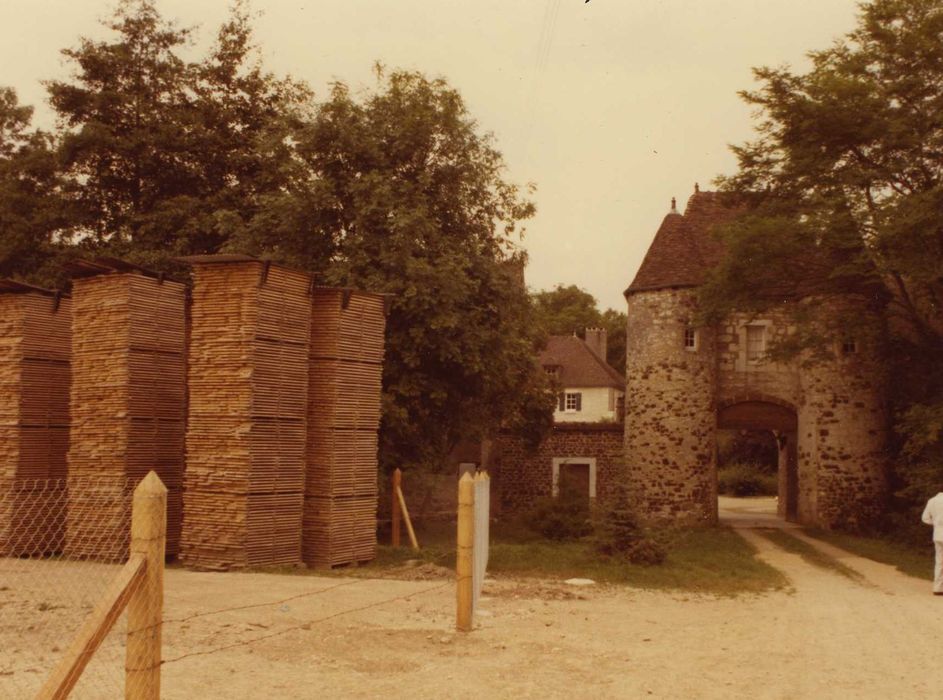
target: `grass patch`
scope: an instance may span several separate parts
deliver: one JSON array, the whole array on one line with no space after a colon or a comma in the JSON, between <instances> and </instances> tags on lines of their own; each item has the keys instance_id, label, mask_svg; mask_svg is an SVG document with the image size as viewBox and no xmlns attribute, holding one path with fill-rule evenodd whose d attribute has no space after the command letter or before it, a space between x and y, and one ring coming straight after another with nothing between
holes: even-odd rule
<instances>
[{"instance_id":1,"label":"grass patch","mask_svg":"<svg viewBox=\"0 0 943 700\"><path fill-rule=\"evenodd\" d=\"M805 562L817 567L835 572L852 580L859 581L864 579L858 572L806 542L780 529L760 529L755 531L779 547L789 552L799 555Z\"/></svg>"},{"instance_id":2,"label":"grass patch","mask_svg":"<svg viewBox=\"0 0 943 700\"><path fill-rule=\"evenodd\" d=\"M934 563L934 553L931 545L919 549L883 538L859 536L843 533L810 529L804 531L810 536L846 550L856 555L893 566L902 573L923 580L931 579Z\"/></svg>"},{"instance_id":3,"label":"grass patch","mask_svg":"<svg viewBox=\"0 0 943 700\"><path fill-rule=\"evenodd\" d=\"M598 581L641 588L709 593L717 595L733 595L783 589L788 583L784 575L758 558L753 547L729 528L703 528L660 533L658 538L668 551L666 561L662 565L648 566L632 565L621 559L600 557L589 540L558 542L543 539L516 523L498 523L493 526L488 571L499 576L561 580L576 577L591 578ZM385 569L401 566L411 559L452 569L455 563L455 527L453 523L426 524L418 534L421 550L415 553L408 546L397 549L380 545L374 562L354 569L340 569L333 572L342 575L378 575Z\"/></svg>"}]
</instances>

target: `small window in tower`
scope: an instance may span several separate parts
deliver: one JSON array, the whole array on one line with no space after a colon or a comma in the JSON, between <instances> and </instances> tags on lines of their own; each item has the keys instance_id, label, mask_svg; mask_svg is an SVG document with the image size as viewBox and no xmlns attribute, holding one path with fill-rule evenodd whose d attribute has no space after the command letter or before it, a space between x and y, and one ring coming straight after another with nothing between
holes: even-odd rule
<instances>
[{"instance_id":1,"label":"small window in tower","mask_svg":"<svg viewBox=\"0 0 943 700\"><path fill-rule=\"evenodd\" d=\"M856 354L858 350L857 341L853 338L845 338L842 342L842 354L847 355Z\"/></svg>"},{"instance_id":2,"label":"small window in tower","mask_svg":"<svg viewBox=\"0 0 943 700\"><path fill-rule=\"evenodd\" d=\"M581 393L573 393L567 392L565 395L565 412L577 412L581 411Z\"/></svg>"},{"instance_id":3,"label":"small window in tower","mask_svg":"<svg viewBox=\"0 0 943 700\"><path fill-rule=\"evenodd\" d=\"M691 327L686 327L684 331L684 348L691 351L697 350L697 330Z\"/></svg>"},{"instance_id":4,"label":"small window in tower","mask_svg":"<svg viewBox=\"0 0 943 700\"><path fill-rule=\"evenodd\" d=\"M746 325L746 358L749 363L757 363L763 360L766 350L765 326L761 325Z\"/></svg>"}]
</instances>

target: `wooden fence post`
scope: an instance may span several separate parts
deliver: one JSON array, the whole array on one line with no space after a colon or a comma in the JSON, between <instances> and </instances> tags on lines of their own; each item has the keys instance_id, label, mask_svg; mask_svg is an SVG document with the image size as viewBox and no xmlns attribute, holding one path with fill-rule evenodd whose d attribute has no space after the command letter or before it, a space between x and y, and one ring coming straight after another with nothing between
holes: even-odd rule
<instances>
[{"instance_id":1,"label":"wooden fence post","mask_svg":"<svg viewBox=\"0 0 943 700\"><path fill-rule=\"evenodd\" d=\"M391 545L395 548L400 547L401 521L401 516L398 493L401 488L402 476L402 469L396 468L392 474L391 491L392 505L391 503L392 534Z\"/></svg>"},{"instance_id":2,"label":"wooden fence post","mask_svg":"<svg viewBox=\"0 0 943 700\"><path fill-rule=\"evenodd\" d=\"M397 496L402 517L405 522L413 551L418 551L420 549L405 500L403 493L401 488L397 488Z\"/></svg>"},{"instance_id":3,"label":"wooden fence post","mask_svg":"<svg viewBox=\"0 0 943 700\"><path fill-rule=\"evenodd\" d=\"M140 554L146 558L145 579L128 602L125 690L126 700L160 700L160 690L163 584L163 576L166 540L166 518L167 490L155 472L151 471L135 489L133 498L131 532L131 555Z\"/></svg>"},{"instance_id":4,"label":"wooden fence post","mask_svg":"<svg viewBox=\"0 0 943 700\"><path fill-rule=\"evenodd\" d=\"M473 565L475 480L470 474L466 472L459 481L458 493L457 557L456 562L457 606L457 630L465 632L471 631L473 622Z\"/></svg>"}]
</instances>

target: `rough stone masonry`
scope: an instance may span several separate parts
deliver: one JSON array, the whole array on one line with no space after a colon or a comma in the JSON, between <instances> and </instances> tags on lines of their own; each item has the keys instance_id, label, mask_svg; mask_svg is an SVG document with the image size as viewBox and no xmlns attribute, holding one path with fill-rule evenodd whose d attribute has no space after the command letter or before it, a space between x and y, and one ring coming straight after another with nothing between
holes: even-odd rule
<instances>
[{"instance_id":1,"label":"rough stone masonry","mask_svg":"<svg viewBox=\"0 0 943 700\"><path fill-rule=\"evenodd\" d=\"M696 326L696 289L724 253L721 244L709 234L712 226L738 213L724 204L716 193L694 191L683 216L674 208L665 218L632 284L626 291L628 323L625 434L626 479L637 510L646 518L691 522L715 522L717 517L716 429L721 428L774 430L780 447L779 514L801 523L826 527L861 527L877 517L886 495L885 460L886 423L876 351L864 337L838 340L827 357L801 357L785 364L772 361L765 352L777 341L794 332L785 307L760 317L736 314L713 327ZM826 301L809 297L790 301L814 309L823 321L859 311L853 299Z\"/></svg>"}]
</instances>

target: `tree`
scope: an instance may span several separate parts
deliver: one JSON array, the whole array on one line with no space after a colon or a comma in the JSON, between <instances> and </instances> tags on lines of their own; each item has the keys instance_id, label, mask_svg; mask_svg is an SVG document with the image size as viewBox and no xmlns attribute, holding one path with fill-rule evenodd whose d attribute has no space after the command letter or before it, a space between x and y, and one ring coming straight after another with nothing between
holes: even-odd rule
<instances>
[{"instance_id":1,"label":"tree","mask_svg":"<svg viewBox=\"0 0 943 700\"><path fill-rule=\"evenodd\" d=\"M575 285L566 286L559 284L551 290L540 291L533 295L538 321L543 332L550 335L563 335L576 334L583 337L586 328L604 328L607 332L607 362L623 375L625 371L626 328L626 313L608 309L600 313L597 301L591 294Z\"/></svg>"},{"instance_id":2,"label":"tree","mask_svg":"<svg viewBox=\"0 0 943 700\"><path fill-rule=\"evenodd\" d=\"M60 184L51 137L44 132L30 129L33 108L19 105L15 91L9 88L0 88L0 276L20 278L32 283L54 285L58 276L57 263L64 250L55 237L65 222L65 207L59 196Z\"/></svg>"},{"instance_id":3,"label":"tree","mask_svg":"<svg viewBox=\"0 0 943 700\"><path fill-rule=\"evenodd\" d=\"M720 318L732 309L764 309L785 299L851 297L871 313L841 318L823 333L810 305L796 305L797 341L787 352L819 348L839 334L853 331L887 336L888 366L894 374L889 383L898 426L910 457L922 462L939 447L943 414L943 319L940 312L943 301L943 134L943 2L939 0L873 0L862 5L857 29L828 49L811 53L813 68L801 75L784 68L754 70L761 89L740 94L760 115L757 140L734 148L740 171L719 181L726 191L749 204L748 212L723 230L729 254L701 295L707 318ZM935 479L943 479L943 461L936 461Z\"/></svg>"},{"instance_id":4,"label":"tree","mask_svg":"<svg viewBox=\"0 0 943 700\"><path fill-rule=\"evenodd\" d=\"M299 135L298 153L311 177L269 210L267 226L252 227L230 246L320 272L323 281L393 294L388 322L381 453L385 466L420 465L444 466L447 453L460 438L482 437L505 424L532 434L550 426L554 396L535 363L539 342L521 272L525 257L512 240L534 208L503 175L504 164L491 135L481 134L458 93L443 80L415 73L377 69L379 87L374 93L355 98L345 84L335 84L329 100L319 106L310 126Z\"/></svg>"},{"instance_id":5,"label":"tree","mask_svg":"<svg viewBox=\"0 0 943 700\"><path fill-rule=\"evenodd\" d=\"M202 61L186 62L179 53L190 41L192 31L163 20L152 0L121 0L113 18L105 23L116 35L110 41L81 40L79 46L62 52L77 68L72 80L49 82L50 100L64 126L59 151L81 216L73 226L101 250L164 269L173 255L215 252L259 214L269 193L280 193L292 175L291 130L296 128L309 94L307 88L290 80L279 80L262 71L252 42L248 13L243 2L234 3L229 20L220 27L214 46Z\"/></svg>"}]
</instances>

